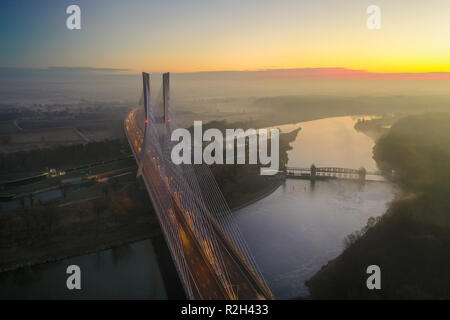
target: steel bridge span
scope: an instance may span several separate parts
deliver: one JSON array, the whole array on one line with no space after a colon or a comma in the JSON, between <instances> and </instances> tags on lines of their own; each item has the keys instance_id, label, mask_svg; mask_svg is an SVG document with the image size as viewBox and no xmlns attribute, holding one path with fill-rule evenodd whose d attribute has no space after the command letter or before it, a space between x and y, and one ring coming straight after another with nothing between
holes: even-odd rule
<instances>
[{"instance_id":1,"label":"steel bridge span","mask_svg":"<svg viewBox=\"0 0 450 320\"><path fill-rule=\"evenodd\" d=\"M315 180L316 179L347 179L352 180L367 181L366 176L376 176L378 177L377 181L386 181L380 172L367 172L364 168L356 169L345 168L337 167L317 167L313 165L310 167L285 167L283 174L287 178L294 178Z\"/></svg>"}]
</instances>

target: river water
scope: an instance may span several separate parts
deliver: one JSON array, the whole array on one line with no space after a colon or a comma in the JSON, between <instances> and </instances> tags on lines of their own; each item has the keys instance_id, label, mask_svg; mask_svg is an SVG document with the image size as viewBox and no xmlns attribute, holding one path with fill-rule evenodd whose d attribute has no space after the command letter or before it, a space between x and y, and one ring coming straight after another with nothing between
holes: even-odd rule
<instances>
[{"instance_id":1,"label":"river water","mask_svg":"<svg viewBox=\"0 0 450 320\"><path fill-rule=\"evenodd\" d=\"M342 250L345 236L363 227L369 217L383 214L394 193L393 187L385 182L371 182L361 185L354 181L317 181L313 186L308 180L287 180L284 184L269 196L234 213L241 230L269 286L278 298L289 298L308 294L304 282L330 260L336 257ZM96 253L31 267L0 274L0 298L139 298L164 299L168 297L167 290L171 281L164 281L164 270L154 249L154 244L151 239L129 245ZM376 171L376 165L372 159L372 150L374 143L371 139L353 128L356 119L351 117L338 117L281 126L281 132L302 128L292 145L293 149L289 153L289 166L307 167L314 163L318 166L332 166L352 168L364 167L369 171ZM69 264L78 264L82 271L82 291L68 291L65 286L66 275L65 270Z\"/></svg>"},{"instance_id":2,"label":"river water","mask_svg":"<svg viewBox=\"0 0 450 320\"><path fill-rule=\"evenodd\" d=\"M288 179L285 183L269 196L236 212L235 217L242 232L269 286L277 298L290 298L309 294L303 282L319 271L322 266L342 252L344 238L349 234L362 228L370 217L378 216L386 212L387 204L392 200L394 191L392 186L385 182L369 181L362 185L355 181L338 180L316 181L313 185L307 180ZM369 171L377 171L376 164L372 158L372 150L374 143L370 138L354 129L354 125L357 119L350 117L338 117L287 125L279 127L282 132L288 132L301 126L301 130L292 145L293 149L288 152L289 159L288 166L309 167L313 162L317 167L326 166L352 168L357 169L363 166Z\"/></svg>"},{"instance_id":3,"label":"river water","mask_svg":"<svg viewBox=\"0 0 450 320\"><path fill-rule=\"evenodd\" d=\"M152 239L136 243L122 246L100 252L71 258L59 261L24 268L0 274L0 299L141 299L167 299L167 292ZM66 270L69 265L78 265L81 270L81 290L68 290L66 286L67 275Z\"/></svg>"}]
</instances>

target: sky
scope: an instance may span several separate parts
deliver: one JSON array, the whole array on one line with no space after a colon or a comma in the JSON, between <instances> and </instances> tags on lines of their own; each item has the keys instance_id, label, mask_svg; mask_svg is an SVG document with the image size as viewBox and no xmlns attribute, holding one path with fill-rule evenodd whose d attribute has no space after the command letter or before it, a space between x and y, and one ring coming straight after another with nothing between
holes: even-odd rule
<instances>
[{"instance_id":1,"label":"sky","mask_svg":"<svg viewBox=\"0 0 450 320\"><path fill-rule=\"evenodd\" d=\"M117 68L124 72L134 72L143 70L151 72L191 72L225 70L252 70L306 68L341 68L366 71L372 73L405 73L450 72L450 0L314 0L279 0L275 1L257 0L164 0L157 1L141 0L51 1L1 0L0 5L0 67L32 68L67 67ZM75 3L81 7L81 30L67 30L66 25L66 7ZM381 9L381 30L369 30L366 25L368 5L377 4Z\"/></svg>"}]
</instances>

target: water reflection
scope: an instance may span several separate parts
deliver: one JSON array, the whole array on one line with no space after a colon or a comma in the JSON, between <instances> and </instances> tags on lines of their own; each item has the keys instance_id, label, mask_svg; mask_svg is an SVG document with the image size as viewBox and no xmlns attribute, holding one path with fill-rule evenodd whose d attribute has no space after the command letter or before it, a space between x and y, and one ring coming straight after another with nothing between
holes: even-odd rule
<instances>
[{"instance_id":1,"label":"water reflection","mask_svg":"<svg viewBox=\"0 0 450 320\"><path fill-rule=\"evenodd\" d=\"M374 141L366 135L354 129L354 125L359 118L369 119L374 117L368 116L360 117L337 117L285 125L277 127L283 132L290 132L300 127L301 129L295 141L291 144L292 150L288 151L288 155L289 159L288 166L295 167L308 167L313 163L319 167L338 167L358 169L362 166L369 171L377 171L376 164L372 158L372 149L374 145Z\"/></svg>"}]
</instances>

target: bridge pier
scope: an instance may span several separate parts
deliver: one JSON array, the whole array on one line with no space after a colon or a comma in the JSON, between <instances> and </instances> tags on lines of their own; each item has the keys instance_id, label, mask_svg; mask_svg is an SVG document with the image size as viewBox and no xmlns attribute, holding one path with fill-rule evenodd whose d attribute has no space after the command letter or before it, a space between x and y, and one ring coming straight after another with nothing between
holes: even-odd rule
<instances>
[{"instance_id":1,"label":"bridge pier","mask_svg":"<svg viewBox=\"0 0 450 320\"><path fill-rule=\"evenodd\" d=\"M362 166L359 170L359 181L363 183L365 183L366 177L366 169L363 167Z\"/></svg>"},{"instance_id":2,"label":"bridge pier","mask_svg":"<svg viewBox=\"0 0 450 320\"><path fill-rule=\"evenodd\" d=\"M315 182L317 173L317 168L313 163L311 166L311 171L310 180Z\"/></svg>"}]
</instances>

